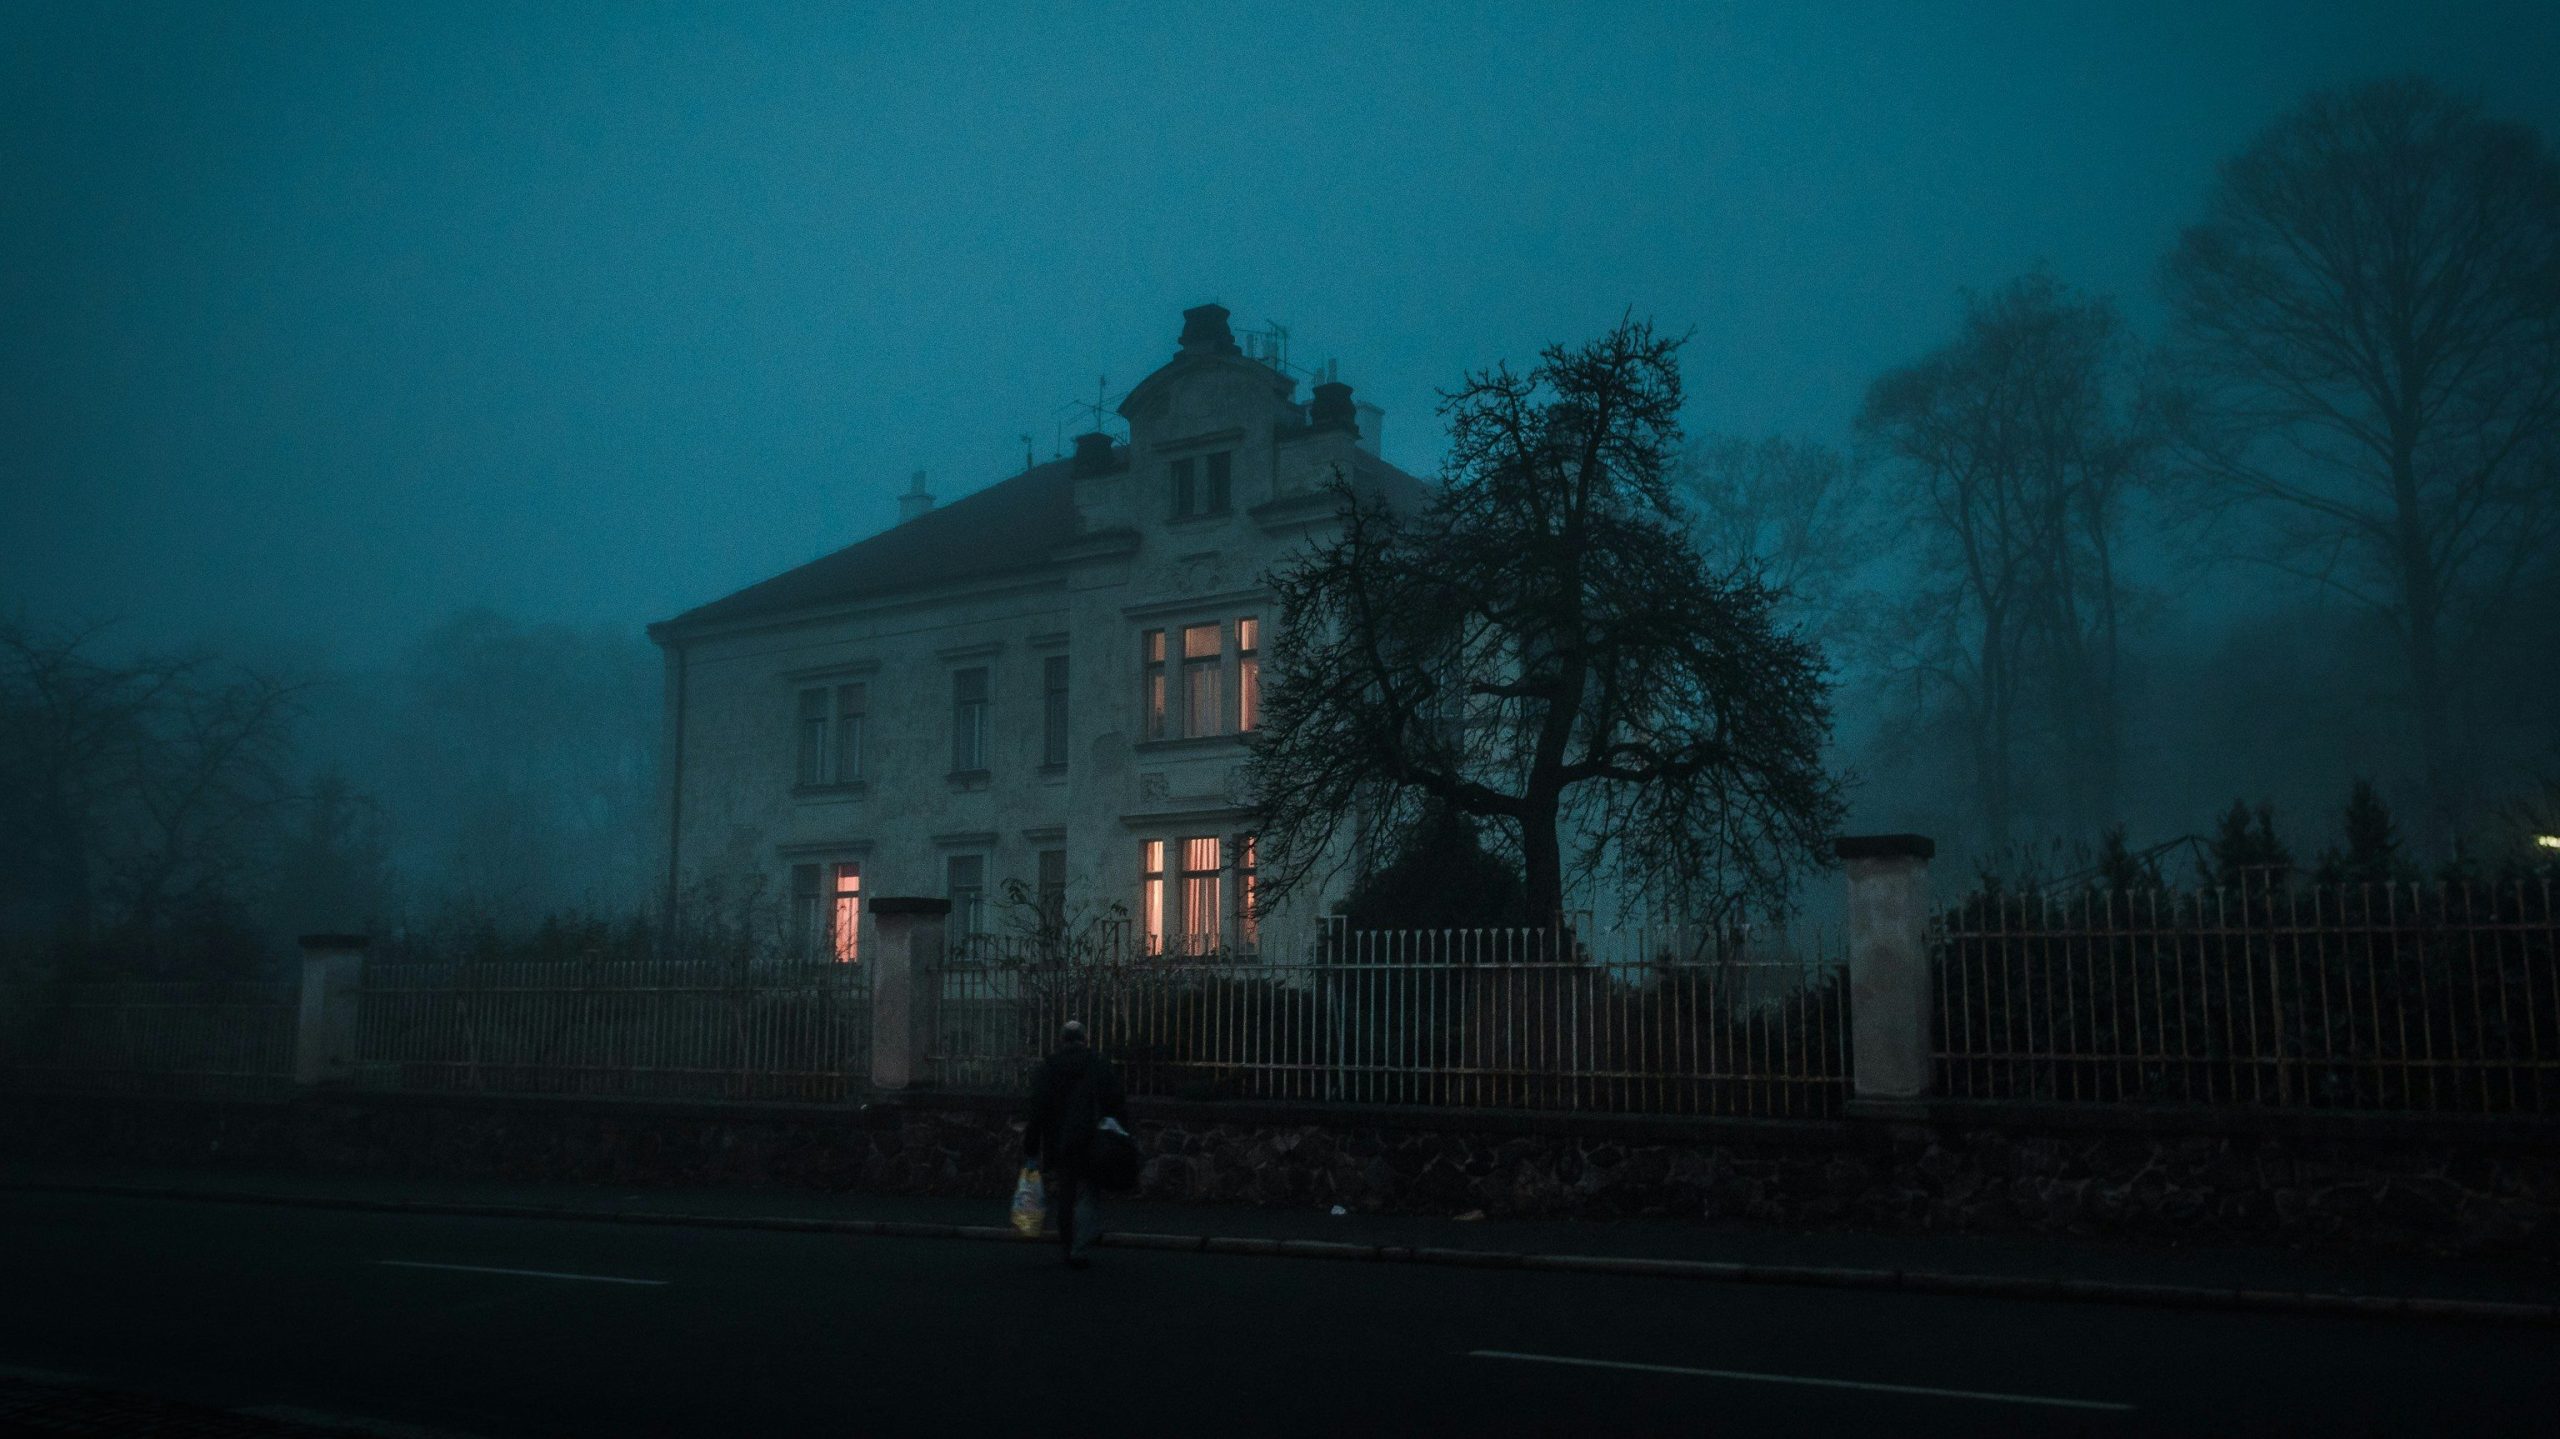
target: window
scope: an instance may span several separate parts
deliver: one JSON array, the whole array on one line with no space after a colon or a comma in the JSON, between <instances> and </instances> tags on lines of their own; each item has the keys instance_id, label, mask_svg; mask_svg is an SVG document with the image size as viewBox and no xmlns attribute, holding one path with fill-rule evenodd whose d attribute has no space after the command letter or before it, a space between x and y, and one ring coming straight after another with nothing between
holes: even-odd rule
<instances>
[{"instance_id":1,"label":"window","mask_svg":"<svg viewBox=\"0 0 2560 1439\"><path fill-rule=\"evenodd\" d=\"M868 688L862 683L838 685L836 692L836 731L834 751L834 769L828 781L839 784L859 783L863 776L863 746Z\"/></svg>"},{"instance_id":2,"label":"window","mask_svg":"<svg viewBox=\"0 0 2560 1439\"><path fill-rule=\"evenodd\" d=\"M1037 858L1037 900L1040 926L1044 929L1054 931L1063 929L1065 922L1066 880L1066 851L1057 849L1039 851Z\"/></svg>"},{"instance_id":3,"label":"window","mask_svg":"<svg viewBox=\"0 0 2560 1439\"><path fill-rule=\"evenodd\" d=\"M953 709L953 749L952 770L956 773L982 772L988 768L988 672L983 666L955 671L952 677Z\"/></svg>"},{"instance_id":4,"label":"window","mask_svg":"<svg viewBox=\"0 0 2560 1439\"><path fill-rule=\"evenodd\" d=\"M1230 502L1233 452L1222 451L1203 456L1174 459L1168 466L1173 518L1180 519L1222 514L1228 510Z\"/></svg>"},{"instance_id":5,"label":"window","mask_svg":"<svg viewBox=\"0 0 2560 1439\"><path fill-rule=\"evenodd\" d=\"M1183 628L1184 735L1191 736L1213 735L1224 731L1221 686L1223 662L1222 626L1214 623Z\"/></svg>"},{"instance_id":6,"label":"window","mask_svg":"<svg viewBox=\"0 0 2560 1439\"><path fill-rule=\"evenodd\" d=\"M1258 949L1258 916L1253 908L1257 900L1257 841L1253 834L1237 836L1235 865L1237 878L1236 929L1240 947L1250 950Z\"/></svg>"},{"instance_id":7,"label":"window","mask_svg":"<svg viewBox=\"0 0 2560 1439\"><path fill-rule=\"evenodd\" d=\"M825 929L824 897L820 891L822 866L814 863L792 865L792 898L790 942L790 956L800 959L816 959L822 954Z\"/></svg>"},{"instance_id":8,"label":"window","mask_svg":"<svg viewBox=\"0 0 2560 1439\"><path fill-rule=\"evenodd\" d=\"M1043 766L1062 769L1068 762L1069 707L1068 702L1068 656L1052 655L1045 658L1043 665Z\"/></svg>"},{"instance_id":9,"label":"window","mask_svg":"<svg viewBox=\"0 0 2560 1439\"><path fill-rule=\"evenodd\" d=\"M986 861L983 855L953 855L946 862L947 879L946 896L951 904L950 925L959 936L967 936L983 933Z\"/></svg>"},{"instance_id":10,"label":"window","mask_svg":"<svg viewBox=\"0 0 2560 1439\"><path fill-rule=\"evenodd\" d=\"M858 863L842 862L833 866L834 879L831 920L832 958L839 963L859 963L860 891L860 872Z\"/></svg>"},{"instance_id":11,"label":"window","mask_svg":"<svg viewBox=\"0 0 2560 1439\"><path fill-rule=\"evenodd\" d=\"M1202 513L1223 514L1229 507L1232 453L1222 451L1205 456Z\"/></svg>"},{"instance_id":12,"label":"window","mask_svg":"<svg viewBox=\"0 0 2560 1439\"><path fill-rule=\"evenodd\" d=\"M1185 954L1199 955L1213 953L1221 946L1221 915L1222 841L1212 836L1182 839L1181 896Z\"/></svg>"},{"instance_id":13,"label":"window","mask_svg":"<svg viewBox=\"0 0 2560 1439\"><path fill-rule=\"evenodd\" d=\"M1246 617L1238 620L1238 731L1249 732L1258 729L1260 710L1259 661L1258 650L1259 622L1257 617Z\"/></svg>"},{"instance_id":14,"label":"window","mask_svg":"<svg viewBox=\"0 0 2560 1439\"><path fill-rule=\"evenodd\" d=\"M792 906L791 954L798 959L859 963L860 875L858 863L848 861L825 865L810 862L792 866Z\"/></svg>"},{"instance_id":15,"label":"window","mask_svg":"<svg viewBox=\"0 0 2560 1439\"><path fill-rule=\"evenodd\" d=\"M1142 886L1139 911L1143 954L1156 955L1164 951L1165 925L1165 845L1163 841L1150 840L1142 842L1141 864Z\"/></svg>"},{"instance_id":16,"label":"window","mask_svg":"<svg viewBox=\"0 0 2560 1439\"><path fill-rule=\"evenodd\" d=\"M818 785L827 783L828 694L822 687L799 691L797 784Z\"/></svg>"},{"instance_id":17,"label":"window","mask_svg":"<svg viewBox=\"0 0 2560 1439\"><path fill-rule=\"evenodd\" d=\"M1145 631L1142 638L1142 723L1143 739L1154 740L1166 739L1166 638L1163 629Z\"/></svg>"},{"instance_id":18,"label":"window","mask_svg":"<svg viewBox=\"0 0 2560 1439\"><path fill-rule=\"evenodd\" d=\"M798 691L797 784L804 786L850 785L862 779L863 720L867 707L867 689L861 683L808 688Z\"/></svg>"}]
</instances>

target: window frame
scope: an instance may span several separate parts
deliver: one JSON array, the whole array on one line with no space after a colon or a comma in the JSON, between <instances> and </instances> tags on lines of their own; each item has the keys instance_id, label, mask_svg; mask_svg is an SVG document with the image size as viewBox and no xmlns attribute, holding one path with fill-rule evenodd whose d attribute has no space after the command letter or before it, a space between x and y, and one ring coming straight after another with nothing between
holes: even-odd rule
<instances>
[{"instance_id":1,"label":"window frame","mask_svg":"<svg viewBox=\"0 0 2560 1439\"><path fill-rule=\"evenodd\" d=\"M952 775L975 776L987 774L991 768L992 718L992 683L991 666L975 665L951 669ZM975 676L974 699L964 694L970 676Z\"/></svg>"},{"instance_id":2,"label":"window frame","mask_svg":"<svg viewBox=\"0 0 2560 1439\"><path fill-rule=\"evenodd\" d=\"M1053 654L1042 657L1042 766L1050 770L1064 770L1070 762L1071 670L1067 654Z\"/></svg>"}]
</instances>

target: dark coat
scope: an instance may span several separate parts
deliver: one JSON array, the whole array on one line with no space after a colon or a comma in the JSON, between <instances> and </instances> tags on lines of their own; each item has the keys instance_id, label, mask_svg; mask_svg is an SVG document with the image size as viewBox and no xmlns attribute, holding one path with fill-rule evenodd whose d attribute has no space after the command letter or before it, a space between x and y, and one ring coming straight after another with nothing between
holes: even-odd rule
<instances>
[{"instance_id":1,"label":"dark coat","mask_svg":"<svg viewBox=\"0 0 2560 1439\"><path fill-rule=\"evenodd\" d=\"M1032 1094L1024 1115L1026 1122L1024 1149L1026 1161L1076 1168L1083 1163L1097 1127L1104 1118L1125 1119L1125 1092L1116 1067L1086 1044L1069 1044L1047 1057L1035 1077Z\"/></svg>"}]
</instances>

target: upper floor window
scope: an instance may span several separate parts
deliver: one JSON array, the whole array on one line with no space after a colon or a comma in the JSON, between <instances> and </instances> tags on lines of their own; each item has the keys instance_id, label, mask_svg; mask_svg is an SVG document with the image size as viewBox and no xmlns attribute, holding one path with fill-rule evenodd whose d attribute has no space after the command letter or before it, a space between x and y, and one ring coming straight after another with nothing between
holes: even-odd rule
<instances>
[{"instance_id":1,"label":"upper floor window","mask_svg":"<svg viewBox=\"0 0 2560 1439\"><path fill-rule=\"evenodd\" d=\"M1243 617L1229 626L1216 622L1183 626L1177 631L1153 629L1141 633L1141 734L1143 739L1192 738L1250 731L1260 727L1259 618ZM1169 643L1179 636L1179 700L1169 690Z\"/></svg>"},{"instance_id":2,"label":"upper floor window","mask_svg":"<svg viewBox=\"0 0 2560 1439\"><path fill-rule=\"evenodd\" d=\"M1229 509L1233 454L1227 450L1204 455L1179 458L1170 462L1169 470L1173 518L1180 519L1225 513Z\"/></svg>"},{"instance_id":3,"label":"upper floor window","mask_svg":"<svg viewBox=\"0 0 2560 1439\"><path fill-rule=\"evenodd\" d=\"M988 671L983 666L954 671L952 677L953 730L952 769L955 773L979 772L988 769L989 724Z\"/></svg>"},{"instance_id":4,"label":"upper floor window","mask_svg":"<svg viewBox=\"0 0 2560 1439\"><path fill-rule=\"evenodd\" d=\"M864 729L868 689L861 683L800 689L799 693L797 732L797 783L808 786L856 783L862 778Z\"/></svg>"},{"instance_id":5,"label":"upper floor window","mask_svg":"<svg viewBox=\"0 0 2560 1439\"><path fill-rule=\"evenodd\" d=\"M1045 658L1043 664L1043 739L1042 762L1045 767L1062 768L1068 763L1069 712L1068 697L1068 656L1052 655Z\"/></svg>"}]
</instances>

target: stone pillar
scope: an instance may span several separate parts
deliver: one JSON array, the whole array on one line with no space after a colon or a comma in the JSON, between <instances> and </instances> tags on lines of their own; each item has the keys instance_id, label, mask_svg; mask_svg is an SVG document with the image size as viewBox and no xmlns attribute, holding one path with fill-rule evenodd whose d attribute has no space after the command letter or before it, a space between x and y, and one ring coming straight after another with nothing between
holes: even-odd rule
<instances>
[{"instance_id":1,"label":"stone pillar","mask_svg":"<svg viewBox=\"0 0 2560 1439\"><path fill-rule=\"evenodd\" d=\"M1853 1101L1879 1108L1915 1106L1932 1090L1930 957L1926 941L1931 899L1927 872L1935 844L1924 835L1896 834L1840 838L1835 849L1846 868Z\"/></svg>"},{"instance_id":2,"label":"stone pillar","mask_svg":"<svg viewBox=\"0 0 2560 1439\"><path fill-rule=\"evenodd\" d=\"M877 953L865 959L871 966L871 1085L876 1090L896 1091L910 1087L922 1077L932 1014L934 976L943 955L945 923L951 907L947 898L883 897L869 901Z\"/></svg>"},{"instance_id":3,"label":"stone pillar","mask_svg":"<svg viewBox=\"0 0 2560 1439\"><path fill-rule=\"evenodd\" d=\"M303 951L302 986L296 1038L295 1080L298 1085L344 1082L353 1078L358 999L364 954L370 940L362 934L321 933L301 935L297 940Z\"/></svg>"}]
</instances>

